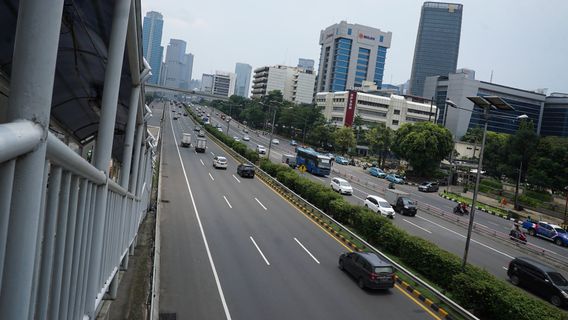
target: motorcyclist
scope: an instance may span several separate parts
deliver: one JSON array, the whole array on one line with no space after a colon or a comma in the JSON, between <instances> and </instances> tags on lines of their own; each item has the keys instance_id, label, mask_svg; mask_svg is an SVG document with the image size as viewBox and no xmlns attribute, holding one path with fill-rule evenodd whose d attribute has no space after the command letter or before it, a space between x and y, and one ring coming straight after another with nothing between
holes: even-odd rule
<instances>
[{"instance_id":1,"label":"motorcyclist","mask_svg":"<svg viewBox=\"0 0 568 320\"><path fill-rule=\"evenodd\" d=\"M395 183L394 182L390 182L388 186L389 189L395 189Z\"/></svg>"},{"instance_id":2,"label":"motorcyclist","mask_svg":"<svg viewBox=\"0 0 568 320\"><path fill-rule=\"evenodd\" d=\"M525 237L523 232L520 228L520 226L518 222L515 222L513 227L510 232L510 237L522 241L527 238Z\"/></svg>"}]
</instances>

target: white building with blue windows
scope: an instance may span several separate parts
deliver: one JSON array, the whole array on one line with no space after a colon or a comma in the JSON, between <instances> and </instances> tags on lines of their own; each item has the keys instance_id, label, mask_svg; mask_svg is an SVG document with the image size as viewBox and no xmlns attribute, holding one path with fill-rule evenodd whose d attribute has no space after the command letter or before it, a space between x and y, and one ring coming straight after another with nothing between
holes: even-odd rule
<instances>
[{"instance_id":1,"label":"white building with blue windows","mask_svg":"<svg viewBox=\"0 0 568 320\"><path fill-rule=\"evenodd\" d=\"M339 24L335 24L321 31L319 42L321 46L317 88L317 92L332 92L343 91L361 87L364 81L372 81L381 89L387 49L390 48L392 33L382 31L378 29L356 24L350 24L342 20Z\"/></svg>"}]
</instances>

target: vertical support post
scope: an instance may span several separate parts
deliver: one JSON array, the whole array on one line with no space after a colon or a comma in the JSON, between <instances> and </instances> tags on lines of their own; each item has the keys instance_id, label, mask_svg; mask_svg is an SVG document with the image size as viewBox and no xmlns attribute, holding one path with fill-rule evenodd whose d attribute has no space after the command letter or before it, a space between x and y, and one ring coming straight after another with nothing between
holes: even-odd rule
<instances>
[{"instance_id":1,"label":"vertical support post","mask_svg":"<svg viewBox=\"0 0 568 320\"><path fill-rule=\"evenodd\" d=\"M271 127L271 131L269 145L267 156L268 160L270 160L270 154L272 142L274 130L275 125L275 121L276 109L275 109L273 114L273 118Z\"/></svg>"},{"instance_id":2,"label":"vertical support post","mask_svg":"<svg viewBox=\"0 0 568 320\"><path fill-rule=\"evenodd\" d=\"M137 178L138 170L140 162L140 153L144 131L144 125L140 124L137 128L136 136L134 146L134 153L132 158L134 162L132 168L132 173L130 177L130 184L129 191L136 195L136 190Z\"/></svg>"},{"instance_id":3,"label":"vertical support post","mask_svg":"<svg viewBox=\"0 0 568 320\"><path fill-rule=\"evenodd\" d=\"M108 59L105 74L100 121L98 130L94 164L96 168L103 171L108 176L109 164L111 156L121 75L124 55L131 0L117 0L114 5L112 28L109 42ZM95 216L93 222L91 256L89 266L86 298L87 314L90 318L94 318L96 306L97 295L101 287L100 279L101 279L103 244L103 232L105 224L108 192L108 184L97 187Z\"/></svg>"},{"instance_id":4,"label":"vertical support post","mask_svg":"<svg viewBox=\"0 0 568 320\"><path fill-rule=\"evenodd\" d=\"M7 115L8 121L24 119L35 122L44 131L44 138L35 150L18 159L15 170L13 189L27 191L14 193L12 197L5 255L2 285L0 289L0 319L27 319L32 317L33 310L32 301L34 271L36 260L37 241L36 237L41 217L41 203L46 151L46 142L53 91L54 79L64 0L45 1L41 0L19 1L17 24L15 35L10 88L9 105Z\"/></svg>"},{"instance_id":5,"label":"vertical support post","mask_svg":"<svg viewBox=\"0 0 568 320\"><path fill-rule=\"evenodd\" d=\"M462 271L466 272L465 271L466 266L469 247L474 219L476 205L480 179L481 174L486 136L488 126L489 114L489 107L484 107L484 113L485 121L482 142L480 152L479 160L477 169L476 180L470 213L468 228L465 247L464 254L462 262Z\"/></svg>"},{"instance_id":6,"label":"vertical support post","mask_svg":"<svg viewBox=\"0 0 568 320\"><path fill-rule=\"evenodd\" d=\"M123 153L122 160L122 168L121 172L120 185L125 188L128 189L130 174L134 137L134 133L136 121L136 117L138 109L138 105L140 93L140 87L141 86L137 85L132 88L129 107L127 124L125 132L125 136Z\"/></svg>"},{"instance_id":7,"label":"vertical support post","mask_svg":"<svg viewBox=\"0 0 568 320\"><path fill-rule=\"evenodd\" d=\"M3 177L0 181L0 289L2 286L2 280L6 243L8 233L8 229L12 191L15 166L16 160L13 160L0 164L0 177Z\"/></svg>"}]
</instances>

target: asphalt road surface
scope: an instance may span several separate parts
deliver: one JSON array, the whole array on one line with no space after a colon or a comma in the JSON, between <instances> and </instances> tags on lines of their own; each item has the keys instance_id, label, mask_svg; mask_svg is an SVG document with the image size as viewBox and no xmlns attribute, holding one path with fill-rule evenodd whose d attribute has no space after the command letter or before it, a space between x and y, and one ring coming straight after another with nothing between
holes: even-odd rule
<instances>
[{"instance_id":1,"label":"asphalt road surface","mask_svg":"<svg viewBox=\"0 0 568 320\"><path fill-rule=\"evenodd\" d=\"M347 249L257 178L245 179L236 175L237 162L209 140L206 153L195 153L194 148L180 148L179 143L182 132L190 132L195 140L194 125L188 117L172 120L171 106L166 106L163 133L163 153L161 230L160 313L175 313L178 319L421 319L436 318L413 298L397 288L387 291L370 292L359 289L354 280L337 268L338 256ZM214 154L228 157L228 170L218 170L211 166Z\"/></svg>"}]
</instances>

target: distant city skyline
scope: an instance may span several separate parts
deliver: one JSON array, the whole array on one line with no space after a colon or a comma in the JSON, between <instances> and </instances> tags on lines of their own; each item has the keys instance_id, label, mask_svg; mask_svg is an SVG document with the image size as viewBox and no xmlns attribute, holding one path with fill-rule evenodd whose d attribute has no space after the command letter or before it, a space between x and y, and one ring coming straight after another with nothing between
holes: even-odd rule
<instances>
[{"instance_id":1,"label":"distant city skyline","mask_svg":"<svg viewBox=\"0 0 568 320\"><path fill-rule=\"evenodd\" d=\"M370 10L363 10L359 7L344 7L342 2L331 0L325 3L291 0L284 6L276 6L270 2L256 3L244 10L241 3L226 2L222 3L200 2L189 5L179 0L147 0L142 3L142 12L153 10L164 14L163 46L172 38L184 39L192 44L191 51L195 54L194 77L203 73L212 73L216 70L232 70L236 62L245 61L255 67L277 64L296 65L298 58L314 59L319 64L320 48L318 41L320 29L342 20L393 32L392 44L386 59L383 83L401 84L410 79L413 56L421 9L424 1L408 0L403 3L392 1L381 1L364 4ZM568 92L568 42L560 40L568 38L568 25L563 14L568 11L568 2L560 0L551 0L544 2L533 0L518 1L506 0L495 2L465 0L456 2L464 5L459 57L457 67L475 70L477 79L488 82L493 74L493 82L528 90L548 88L548 92ZM227 29L236 34L249 36L227 37ZM302 23L291 23L290 16ZM310 12L319 12L314 17ZM303 7L299 13L297 7Z\"/></svg>"}]
</instances>

